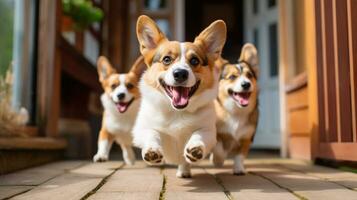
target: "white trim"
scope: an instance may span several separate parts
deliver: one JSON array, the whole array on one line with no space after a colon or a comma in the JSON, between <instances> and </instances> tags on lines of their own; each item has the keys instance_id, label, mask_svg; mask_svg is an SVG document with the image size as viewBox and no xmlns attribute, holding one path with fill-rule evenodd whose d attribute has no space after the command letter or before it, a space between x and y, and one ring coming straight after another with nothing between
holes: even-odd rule
<instances>
[{"instance_id":1,"label":"white trim","mask_svg":"<svg viewBox=\"0 0 357 200\"><path fill-rule=\"evenodd\" d=\"M176 38L174 39L182 42L185 41L185 0L175 0L175 21L175 32Z\"/></svg>"},{"instance_id":2,"label":"white trim","mask_svg":"<svg viewBox=\"0 0 357 200\"><path fill-rule=\"evenodd\" d=\"M294 34L294 25L293 21L294 19L293 4L293 0L280 0L278 5L285 5L280 7L280 17L284 17L285 20L280 19L280 22L286 22L283 24L281 24L281 28L279 28L279 39L280 41L279 46L280 50L279 57L279 83L280 87L279 91L280 111L280 122L281 144L281 149L280 153L282 157L286 158L289 154L289 134L287 126L288 121L287 117L286 98L285 86L289 73L293 73L293 70L287 71L289 65L289 69L295 69L295 57ZM281 40L286 40L284 42ZM281 33L286 32L283 34ZM286 54L286 56L283 55Z\"/></svg>"}]
</instances>

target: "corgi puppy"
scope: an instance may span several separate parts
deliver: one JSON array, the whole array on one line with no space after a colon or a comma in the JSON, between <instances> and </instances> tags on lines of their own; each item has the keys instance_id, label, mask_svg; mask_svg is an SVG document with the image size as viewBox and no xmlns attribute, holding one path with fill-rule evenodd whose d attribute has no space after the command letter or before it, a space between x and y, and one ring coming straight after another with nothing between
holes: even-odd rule
<instances>
[{"instance_id":1,"label":"corgi puppy","mask_svg":"<svg viewBox=\"0 0 357 200\"><path fill-rule=\"evenodd\" d=\"M98 143L98 149L97 153L93 158L94 162L100 162L107 161L111 147L114 141L118 143L122 149L124 162L130 165L134 164L135 156L132 147L132 136L131 132L136 118L140 102L140 94L138 85L141 75L146 68L144 61L142 56L138 58L128 73L122 74L117 73L106 58L102 56L98 59L97 66L100 81L105 92L101 95L101 100L104 110L101 129L99 134Z\"/></svg>"},{"instance_id":2,"label":"corgi puppy","mask_svg":"<svg viewBox=\"0 0 357 200\"><path fill-rule=\"evenodd\" d=\"M197 37L194 42L185 42L169 41L153 20L146 16L139 16L137 23L137 35L140 45L140 50L148 67L140 82L140 89L142 96L141 107L133 130L134 138L134 144L142 148L142 158L149 164L160 164L164 162L178 165L177 177L190 177L190 164L195 163L203 159L216 143L215 111L213 102L217 95L218 89L219 69L214 67L214 62L220 55L226 39L226 24L220 20L214 22Z\"/></svg>"},{"instance_id":3,"label":"corgi puppy","mask_svg":"<svg viewBox=\"0 0 357 200\"><path fill-rule=\"evenodd\" d=\"M244 159L247 155L257 127L258 117L259 113L258 108L258 89L257 80L258 56L256 48L251 44L246 44L242 49L241 55L237 64L231 64L219 58L216 63L221 69L221 77L219 83L219 91L218 96L215 102L215 106L217 115L217 144L213 150L212 157L211 158L215 166L222 166L226 157L230 154L234 155L234 160L233 173L236 175L241 175L245 174L245 169L243 163Z\"/></svg>"}]
</instances>

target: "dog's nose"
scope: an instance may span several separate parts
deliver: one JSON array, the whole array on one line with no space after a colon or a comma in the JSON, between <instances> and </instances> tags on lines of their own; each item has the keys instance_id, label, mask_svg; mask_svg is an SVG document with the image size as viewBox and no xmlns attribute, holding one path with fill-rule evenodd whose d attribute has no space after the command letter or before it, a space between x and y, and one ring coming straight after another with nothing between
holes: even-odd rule
<instances>
[{"instance_id":1,"label":"dog's nose","mask_svg":"<svg viewBox=\"0 0 357 200\"><path fill-rule=\"evenodd\" d=\"M125 97L125 93L119 93L117 96L119 100L123 100Z\"/></svg>"},{"instance_id":2,"label":"dog's nose","mask_svg":"<svg viewBox=\"0 0 357 200\"><path fill-rule=\"evenodd\" d=\"M188 71L184 69L175 69L173 72L173 76L175 81L179 83L181 83L187 80L188 79L188 75L189 75Z\"/></svg>"},{"instance_id":3,"label":"dog's nose","mask_svg":"<svg viewBox=\"0 0 357 200\"><path fill-rule=\"evenodd\" d=\"M250 88L251 84L248 82L243 82L241 85L244 90L248 90Z\"/></svg>"}]
</instances>

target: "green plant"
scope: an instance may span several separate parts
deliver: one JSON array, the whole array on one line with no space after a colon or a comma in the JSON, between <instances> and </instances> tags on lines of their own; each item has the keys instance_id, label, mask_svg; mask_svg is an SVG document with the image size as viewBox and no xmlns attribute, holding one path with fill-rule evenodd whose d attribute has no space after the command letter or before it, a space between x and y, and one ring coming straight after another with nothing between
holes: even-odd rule
<instances>
[{"instance_id":1,"label":"green plant","mask_svg":"<svg viewBox=\"0 0 357 200\"><path fill-rule=\"evenodd\" d=\"M62 0L63 13L72 19L74 23L75 29L77 29L81 30L85 29L92 24L92 23L101 21L104 15L102 10L98 8L93 6L92 2L87 0Z\"/></svg>"}]
</instances>

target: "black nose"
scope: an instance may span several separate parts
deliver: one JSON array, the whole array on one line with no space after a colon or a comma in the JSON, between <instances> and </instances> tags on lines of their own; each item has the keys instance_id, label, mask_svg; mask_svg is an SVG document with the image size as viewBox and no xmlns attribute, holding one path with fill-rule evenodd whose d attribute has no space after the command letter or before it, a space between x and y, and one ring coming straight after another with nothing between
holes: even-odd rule
<instances>
[{"instance_id":1,"label":"black nose","mask_svg":"<svg viewBox=\"0 0 357 200\"><path fill-rule=\"evenodd\" d=\"M248 82L243 82L241 85L244 90L248 90L250 88L251 84Z\"/></svg>"},{"instance_id":2,"label":"black nose","mask_svg":"<svg viewBox=\"0 0 357 200\"><path fill-rule=\"evenodd\" d=\"M125 93L119 93L117 96L119 100L123 100L125 97Z\"/></svg>"},{"instance_id":3,"label":"black nose","mask_svg":"<svg viewBox=\"0 0 357 200\"><path fill-rule=\"evenodd\" d=\"M188 71L184 69L175 69L173 72L173 76L176 82L181 83L187 80L188 79L188 75L189 75Z\"/></svg>"}]
</instances>

